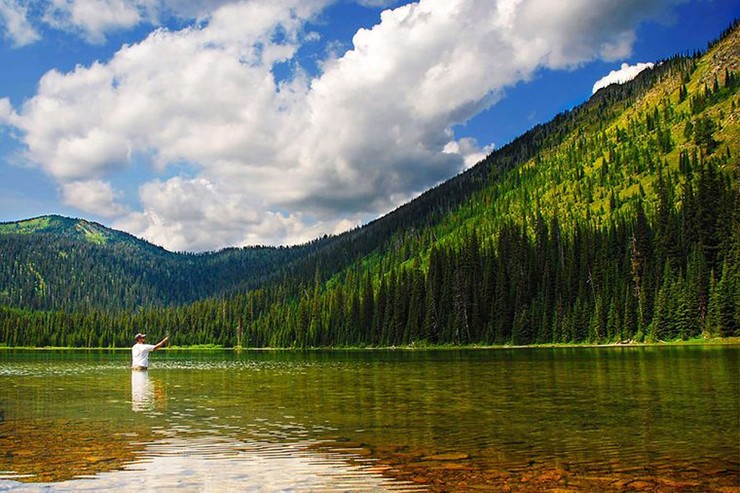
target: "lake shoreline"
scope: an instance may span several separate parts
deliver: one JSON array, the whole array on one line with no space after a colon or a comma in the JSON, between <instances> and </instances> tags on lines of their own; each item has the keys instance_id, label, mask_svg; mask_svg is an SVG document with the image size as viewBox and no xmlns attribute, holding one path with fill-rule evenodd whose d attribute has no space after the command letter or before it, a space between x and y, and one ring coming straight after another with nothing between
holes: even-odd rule
<instances>
[{"instance_id":1,"label":"lake shoreline","mask_svg":"<svg viewBox=\"0 0 740 493\"><path fill-rule=\"evenodd\" d=\"M343 351L430 351L457 350L485 350L582 348L622 348L682 346L725 346L740 345L740 337L730 337L724 338L718 337L708 339L700 338L685 340L650 342L639 342L633 341L605 343L549 343L525 345L480 345L476 344L462 345L434 345L430 344L395 346L388 346L310 347L306 348L290 347L226 347L218 345L202 345L170 346L159 349L163 351L247 351L253 352L266 351L282 352ZM128 351L131 347L93 347L45 346L41 347L29 346L6 346L0 345L0 351L7 350L27 350L50 351L68 350L81 351Z\"/></svg>"}]
</instances>

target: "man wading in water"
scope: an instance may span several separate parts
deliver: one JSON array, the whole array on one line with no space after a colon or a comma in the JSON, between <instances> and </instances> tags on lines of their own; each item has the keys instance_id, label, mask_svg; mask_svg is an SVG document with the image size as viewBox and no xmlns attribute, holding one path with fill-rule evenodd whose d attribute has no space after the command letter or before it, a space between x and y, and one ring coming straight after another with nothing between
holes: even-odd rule
<instances>
[{"instance_id":1,"label":"man wading in water","mask_svg":"<svg viewBox=\"0 0 740 493\"><path fill-rule=\"evenodd\" d=\"M132 370L143 371L148 369L148 356L151 351L155 351L167 343L169 337L166 337L156 345L145 344L146 334L137 333L135 337L136 343L132 348Z\"/></svg>"}]
</instances>

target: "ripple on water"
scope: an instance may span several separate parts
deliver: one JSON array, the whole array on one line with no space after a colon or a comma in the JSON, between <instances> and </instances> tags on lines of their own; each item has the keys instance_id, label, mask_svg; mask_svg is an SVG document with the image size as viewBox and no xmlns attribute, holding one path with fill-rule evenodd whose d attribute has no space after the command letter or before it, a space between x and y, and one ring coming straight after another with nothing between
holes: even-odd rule
<instances>
[{"instance_id":1,"label":"ripple on water","mask_svg":"<svg viewBox=\"0 0 740 493\"><path fill-rule=\"evenodd\" d=\"M176 437L166 438L150 444L137 460L118 471L112 471L61 482L43 483L25 483L12 479L0 479L0 491L17 492L142 491L251 491L268 492L289 491L356 492L379 491L420 491L424 488L409 482L391 479L371 469L371 464L351 464L347 457L309 450L311 443L275 443L226 440L215 436L190 438Z\"/></svg>"},{"instance_id":2,"label":"ripple on water","mask_svg":"<svg viewBox=\"0 0 740 493\"><path fill-rule=\"evenodd\" d=\"M323 368L347 366L346 362L325 362L307 361L298 359L285 361L242 359L215 359L184 357L179 354L174 355L158 354L155 361L152 361L152 368L159 370L216 370L262 372L279 372L296 375L303 374L310 369L319 367ZM25 377L68 376L101 373L112 371L128 370L130 366L130 360L126 353L111 353L109 361L97 361L93 364L84 360L80 361L73 359L67 360L51 359L45 360L15 361L10 364L0 365L0 377Z\"/></svg>"}]
</instances>

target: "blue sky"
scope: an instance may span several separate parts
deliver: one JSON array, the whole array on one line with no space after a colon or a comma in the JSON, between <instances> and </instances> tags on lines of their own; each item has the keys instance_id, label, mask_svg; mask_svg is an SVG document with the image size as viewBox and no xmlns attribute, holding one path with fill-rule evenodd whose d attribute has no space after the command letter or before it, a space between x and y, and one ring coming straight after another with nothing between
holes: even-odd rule
<instances>
[{"instance_id":1,"label":"blue sky","mask_svg":"<svg viewBox=\"0 0 740 493\"><path fill-rule=\"evenodd\" d=\"M740 4L732 0L569 0L423 0L417 3L377 0L25 0L0 2L0 222L54 213L87 218L126 231L173 250L199 251L253 244L291 244L342 231L375 218L477 162L482 156L532 127L588 99L595 83L611 72L702 48L740 15Z\"/></svg>"}]
</instances>

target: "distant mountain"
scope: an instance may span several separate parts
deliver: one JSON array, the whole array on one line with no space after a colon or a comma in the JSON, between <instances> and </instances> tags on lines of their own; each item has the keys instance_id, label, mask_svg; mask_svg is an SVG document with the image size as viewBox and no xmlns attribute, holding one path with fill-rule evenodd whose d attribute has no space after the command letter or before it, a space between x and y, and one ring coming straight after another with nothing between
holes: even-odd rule
<instances>
[{"instance_id":1,"label":"distant mountain","mask_svg":"<svg viewBox=\"0 0 740 493\"><path fill-rule=\"evenodd\" d=\"M191 302L205 297L214 296L239 287L246 289L264 283L302 249L255 247L200 254L173 253L126 233L87 220L51 215L21 221L0 223L0 250L4 260L0 265L0 304L24 308L47 310L52 309L72 310L82 307L110 309L130 309L153 306L166 306Z\"/></svg>"},{"instance_id":2,"label":"distant mountain","mask_svg":"<svg viewBox=\"0 0 740 493\"><path fill-rule=\"evenodd\" d=\"M137 239L130 234L110 229L97 223L81 219L74 219L56 215L48 215L15 222L6 222L0 223L0 234L44 234L61 236L96 244L104 244L121 243L138 244L142 246L152 246L147 243Z\"/></svg>"},{"instance_id":3,"label":"distant mountain","mask_svg":"<svg viewBox=\"0 0 740 493\"><path fill-rule=\"evenodd\" d=\"M0 282L0 344L118 345L129 342L119 337L132 326L177 330L176 342L260 346L315 346L563 342L653 340L740 334L740 200L738 190L740 123L738 91L740 84L740 32L736 23L703 53L666 59L627 84L605 87L584 104L536 127L492 154L476 166L366 226L295 248L246 248L199 255L175 254L94 223L51 216L0 226ZM62 310L53 314L19 310Z\"/></svg>"}]
</instances>

